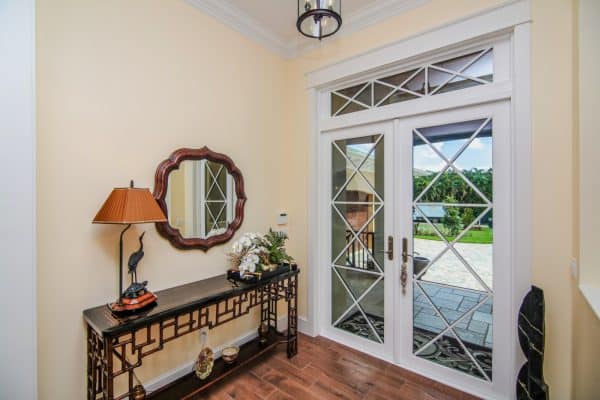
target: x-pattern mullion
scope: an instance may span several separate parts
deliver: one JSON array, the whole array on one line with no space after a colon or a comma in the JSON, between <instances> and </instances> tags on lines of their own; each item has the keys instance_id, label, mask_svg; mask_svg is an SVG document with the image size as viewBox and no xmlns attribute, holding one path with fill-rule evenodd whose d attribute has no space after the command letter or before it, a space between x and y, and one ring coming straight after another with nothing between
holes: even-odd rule
<instances>
[{"instance_id":1,"label":"x-pattern mullion","mask_svg":"<svg viewBox=\"0 0 600 400\"><path fill-rule=\"evenodd\" d=\"M433 69L449 74L454 75L454 77L452 78L459 77L463 78L466 80L470 80L474 81L478 83L485 84L489 83L489 82L483 79L477 77L466 75L467 74L457 72L449 69L434 65L430 65L429 68Z\"/></svg>"},{"instance_id":2,"label":"x-pattern mullion","mask_svg":"<svg viewBox=\"0 0 600 400\"><path fill-rule=\"evenodd\" d=\"M333 261L335 263L345 254L347 250L354 241L358 241L358 242L365 250L379 270L383 273L383 270L375 258L368 248L368 246L364 243L360 237L361 234L368 226L374 219L383 207L383 204L379 204L379 206L373 213L373 214L357 232L355 232L354 228L350 225L346 219L337 208L333 202L332 207L337 213L340 217L346 226L346 227L354 237L352 240L349 240L340 253Z\"/></svg>"},{"instance_id":3,"label":"x-pattern mullion","mask_svg":"<svg viewBox=\"0 0 600 400\"><path fill-rule=\"evenodd\" d=\"M479 274L475 271L454 246L453 244L449 244L449 248L467 269L471 274L485 290L485 291L490 294L494 294L491 288L480 278Z\"/></svg>"},{"instance_id":4,"label":"x-pattern mullion","mask_svg":"<svg viewBox=\"0 0 600 400\"><path fill-rule=\"evenodd\" d=\"M207 204L206 206L206 211L207 211L212 222L211 221L212 226L210 230L212 230L212 227L214 227L214 223L216 219L210 208Z\"/></svg>"},{"instance_id":5,"label":"x-pattern mullion","mask_svg":"<svg viewBox=\"0 0 600 400\"><path fill-rule=\"evenodd\" d=\"M466 233L472 229L477 222L476 218L451 241L448 241L446 238L437 227L423 212L419 207L418 204L414 204L418 211L425 220L427 224L431 226L443 242L445 244L445 248L435 257L430 261L427 265L414 279L419 279L449 250L458 257L459 260L482 286L486 291L488 293L492 294L493 292L485 282L481 279L479 275L454 247L455 244L459 242ZM488 207L479 217L483 217L492 207Z\"/></svg>"},{"instance_id":6,"label":"x-pattern mullion","mask_svg":"<svg viewBox=\"0 0 600 400\"><path fill-rule=\"evenodd\" d=\"M361 294L358 298L354 296L352 292L346 283L337 270L333 268L334 272L340 281L350 297L353 302L348 308L333 324L335 326L356 306L363 317L367 322L370 328L380 343L383 343L375 328L360 305L360 301L364 299L375 286L375 285L383 279L383 275L381 275Z\"/></svg>"},{"instance_id":7,"label":"x-pattern mullion","mask_svg":"<svg viewBox=\"0 0 600 400\"><path fill-rule=\"evenodd\" d=\"M478 194L487 205L492 205L492 202L478 189L462 172L461 170L454 165L451 166L451 167L453 171L459 175L465 182L466 184Z\"/></svg>"},{"instance_id":8,"label":"x-pattern mullion","mask_svg":"<svg viewBox=\"0 0 600 400\"><path fill-rule=\"evenodd\" d=\"M433 258L427 265L414 279L420 279L430 268L434 264L449 250L448 243L447 239L444 236L440 231L420 209L415 205L421 215L425 219L426 223L432 227L436 233L445 244L444 249Z\"/></svg>"},{"instance_id":9,"label":"x-pattern mullion","mask_svg":"<svg viewBox=\"0 0 600 400\"><path fill-rule=\"evenodd\" d=\"M353 102L367 108L371 108L369 107L371 106L361 101L354 97L350 97L338 92L334 92L336 95L348 101L346 102L341 110L341 112L346 105L351 103ZM363 86L360 91L356 96L360 95L365 89Z\"/></svg>"},{"instance_id":10,"label":"x-pattern mullion","mask_svg":"<svg viewBox=\"0 0 600 400\"><path fill-rule=\"evenodd\" d=\"M436 312L437 312L438 316L446 326L446 328L431 340L424 345L413 354L419 355L423 350L447 333L451 332L459 343L462 348L479 370L482 375L490 382L490 379L481 367L477 361L472 355L468 348L464 345L463 341L454 329L459 323L480 308L491 296L489 295L479 302L460 317L452 323L450 323L435 304L419 282L415 282L422 292L427 301Z\"/></svg>"},{"instance_id":11,"label":"x-pattern mullion","mask_svg":"<svg viewBox=\"0 0 600 400\"><path fill-rule=\"evenodd\" d=\"M366 269L359 269L352 267L345 266L338 264L334 262L332 265L333 266L337 268L346 270L354 272L359 272L377 276L381 276L382 272L375 271L371 271Z\"/></svg>"},{"instance_id":12,"label":"x-pattern mullion","mask_svg":"<svg viewBox=\"0 0 600 400\"><path fill-rule=\"evenodd\" d=\"M442 152L438 149L423 135L416 129L413 129L423 141L446 163L445 170L440 172L440 176L449 168L456 172L484 201L488 206L492 204L490 200L460 171L460 169L455 166L454 163L466 150L477 137L483 128L488 124L492 117L488 117L484 122L470 137L449 161ZM428 185L426 189L425 188L418 198L419 200L422 196L422 195L432 186Z\"/></svg>"},{"instance_id":13,"label":"x-pattern mullion","mask_svg":"<svg viewBox=\"0 0 600 400\"><path fill-rule=\"evenodd\" d=\"M463 153L479 134L481 131L488 123L492 117L488 117L459 149L454 156L449 159L439 150L417 129L413 129L413 132L430 148L440 157L445 164L441 170L424 189L415 200L417 203L425 194L450 167L455 171L459 170L454 165L454 163ZM480 192L463 174L458 171L459 175L471 187L478 193L487 204L491 204L487 197Z\"/></svg>"},{"instance_id":14,"label":"x-pattern mullion","mask_svg":"<svg viewBox=\"0 0 600 400\"><path fill-rule=\"evenodd\" d=\"M446 80L430 93L430 95L434 95L452 80L462 73L472 65L476 62L492 48L486 48L478 54L471 60L468 62L457 71L451 72L453 74L448 78ZM428 67L435 68L441 68L435 66L432 64ZM490 82L484 81L482 83L486 84ZM473 79L472 77L468 79Z\"/></svg>"},{"instance_id":15,"label":"x-pattern mullion","mask_svg":"<svg viewBox=\"0 0 600 400\"><path fill-rule=\"evenodd\" d=\"M394 89L375 105L375 108L379 106L395 93L398 91L401 91L415 95L419 97L423 97L423 94L418 93L410 90L403 87L405 85L409 82L422 71L426 67L421 67L412 74L399 85L395 86L379 80L375 80L377 83Z\"/></svg>"},{"instance_id":16,"label":"x-pattern mullion","mask_svg":"<svg viewBox=\"0 0 600 400\"><path fill-rule=\"evenodd\" d=\"M349 158L346 155L339 147L335 142L332 143L344 158L352 166L353 170L349 177L333 197L333 201L336 201L346 187L351 181L356 174L359 174L360 176L373 192L374 196L378 199L379 202L383 202L383 200L379 195L373 186L360 170L365 163L369 158L369 157L375 150L378 144L383 137L383 135L379 135L375 142L373 146L370 150L361 161L358 166Z\"/></svg>"},{"instance_id":17,"label":"x-pattern mullion","mask_svg":"<svg viewBox=\"0 0 600 400\"><path fill-rule=\"evenodd\" d=\"M346 108L349 104L353 102L367 108L368 108L372 107L363 103L356 99L371 83L372 82L368 82L364 84L362 88L361 88L350 98L338 92L333 92L337 95L343 98L347 99L346 103L340 108L338 110L333 116L336 116Z\"/></svg>"},{"instance_id":18,"label":"x-pattern mullion","mask_svg":"<svg viewBox=\"0 0 600 400\"><path fill-rule=\"evenodd\" d=\"M223 199L226 199L226 196L220 187L218 183L218 179L217 178L223 170L224 166L221 165L216 174L216 177L209 166L207 169L212 179L210 180L212 181L207 192L207 197L209 196L212 191L215 184L220 193Z\"/></svg>"},{"instance_id":19,"label":"x-pattern mullion","mask_svg":"<svg viewBox=\"0 0 600 400\"><path fill-rule=\"evenodd\" d=\"M343 94L338 91L330 92L347 101L331 116L333 117L337 116L347 108L352 102L366 109L382 106L390 97L399 92L407 93L419 97L424 97L433 95L437 93L453 80L458 77L476 82L480 84L489 84L490 82L484 79L466 74L465 71L492 50L492 46L479 52L470 60L456 71L440 66L444 61L437 63L429 63L417 68L412 74L399 85L390 84L382 80L386 78L373 79L367 82L351 97ZM442 83L433 90L430 90L429 83L430 69L436 70L450 75ZM406 88L405 85L418 75L422 70L424 73L424 93L416 92ZM389 93L377 103L375 103L375 83L382 85L391 89ZM357 99L366 90L370 90L370 96L371 104L367 104Z\"/></svg>"},{"instance_id":20,"label":"x-pattern mullion","mask_svg":"<svg viewBox=\"0 0 600 400\"><path fill-rule=\"evenodd\" d=\"M218 225L219 219L223 213L226 207L226 203L224 201L223 204L219 212L216 217L213 221L211 229L212 231L216 226L218 229Z\"/></svg>"}]
</instances>

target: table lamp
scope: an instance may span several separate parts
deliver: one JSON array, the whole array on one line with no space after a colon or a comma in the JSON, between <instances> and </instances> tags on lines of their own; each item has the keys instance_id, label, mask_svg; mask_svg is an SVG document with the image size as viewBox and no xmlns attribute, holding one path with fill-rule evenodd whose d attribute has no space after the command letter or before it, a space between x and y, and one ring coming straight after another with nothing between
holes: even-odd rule
<instances>
[{"instance_id":1,"label":"table lamp","mask_svg":"<svg viewBox=\"0 0 600 400\"><path fill-rule=\"evenodd\" d=\"M123 235L133 224L166 222L167 218L150 192L148 188L135 188L132 180L129 188L114 188L95 217L92 223L114 224L127 225L120 234L119 249L119 296L117 302L109 304L111 311L117 315L133 313L154 305L157 298L153 293L146 289L147 281L141 283L137 282L137 265L143 256L143 232L139 239L141 247L129 257L129 272L131 276L131 285L123 292Z\"/></svg>"}]
</instances>

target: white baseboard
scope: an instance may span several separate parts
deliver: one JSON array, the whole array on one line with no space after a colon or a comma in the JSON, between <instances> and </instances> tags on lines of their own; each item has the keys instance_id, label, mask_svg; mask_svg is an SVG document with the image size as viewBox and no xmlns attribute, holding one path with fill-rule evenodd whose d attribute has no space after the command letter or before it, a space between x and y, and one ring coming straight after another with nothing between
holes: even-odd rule
<instances>
[{"instance_id":1,"label":"white baseboard","mask_svg":"<svg viewBox=\"0 0 600 400\"><path fill-rule=\"evenodd\" d=\"M314 329L313 324L305 317L298 317L298 331L304 334L313 337L317 336L317 334Z\"/></svg>"},{"instance_id":2,"label":"white baseboard","mask_svg":"<svg viewBox=\"0 0 600 400\"><path fill-rule=\"evenodd\" d=\"M150 393L178 379L191 372L194 366L195 360L192 360L150 381L144 385L146 391ZM257 330L252 330L240 336L230 343L240 346L254 339L258 336ZM287 329L287 315L278 319L277 326L279 331ZM213 350L215 359L221 357L221 354L223 346ZM299 317L299 325L301 326L300 321Z\"/></svg>"}]
</instances>

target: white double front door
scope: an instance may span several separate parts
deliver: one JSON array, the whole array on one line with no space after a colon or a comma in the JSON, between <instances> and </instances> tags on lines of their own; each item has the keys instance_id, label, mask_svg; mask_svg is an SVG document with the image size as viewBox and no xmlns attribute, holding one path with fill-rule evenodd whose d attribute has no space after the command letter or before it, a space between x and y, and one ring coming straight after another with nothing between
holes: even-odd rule
<instances>
[{"instance_id":1,"label":"white double front door","mask_svg":"<svg viewBox=\"0 0 600 400\"><path fill-rule=\"evenodd\" d=\"M320 228L321 254L319 299L324 306L320 315L320 330L323 335L443 382L472 392L500 398L508 396L513 372L508 352L515 351L507 338L516 333L508 306L511 294L510 281L511 245L510 236L510 152L509 101L483 104L321 133L320 158L328 170L323 172L319 188L322 219Z\"/></svg>"}]
</instances>

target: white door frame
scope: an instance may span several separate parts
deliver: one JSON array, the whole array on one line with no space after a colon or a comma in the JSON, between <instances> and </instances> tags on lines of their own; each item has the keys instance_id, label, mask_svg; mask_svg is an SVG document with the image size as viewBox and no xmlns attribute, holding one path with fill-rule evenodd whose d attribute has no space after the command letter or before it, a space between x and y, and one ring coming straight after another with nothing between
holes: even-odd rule
<instances>
[{"instance_id":1,"label":"white door frame","mask_svg":"<svg viewBox=\"0 0 600 400\"><path fill-rule=\"evenodd\" d=\"M369 117L362 123L388 120L421 112L450 109L471 104L479 104L501 100L510 100L511 196L511 277L512 294L510 308L510 318L514 333L510 338L514 344L508 356L513 367L509 373L512 377L510 389L514 389L518 371L524 360L517 343L517 321L518 307L531 285L531 163L530 24L530 0L512 2L421 34L322 68L307 75L309 111L309 216L308 315L302 331L312 335L321 334L319 307L329 300L321 298L322 288L318 272L322 265L324 246L319 229L319 222L328 217L328 211L319 206L319 175L328 167L321 156L320 133L324 130L356 125L358 116L350 114L341 117L329 118L329 105L324 95L332 88L364 80L398 65L407 65L436 54L468 48L475 43L489 41L495 38L507 37L510 60L507 79L488 85L463 90L458 103L457 96L440 95L421 99L418 109L410 109L418 101L397 104L380 109L370 110L359 113Z\"/></svg>"}]
</instances>

